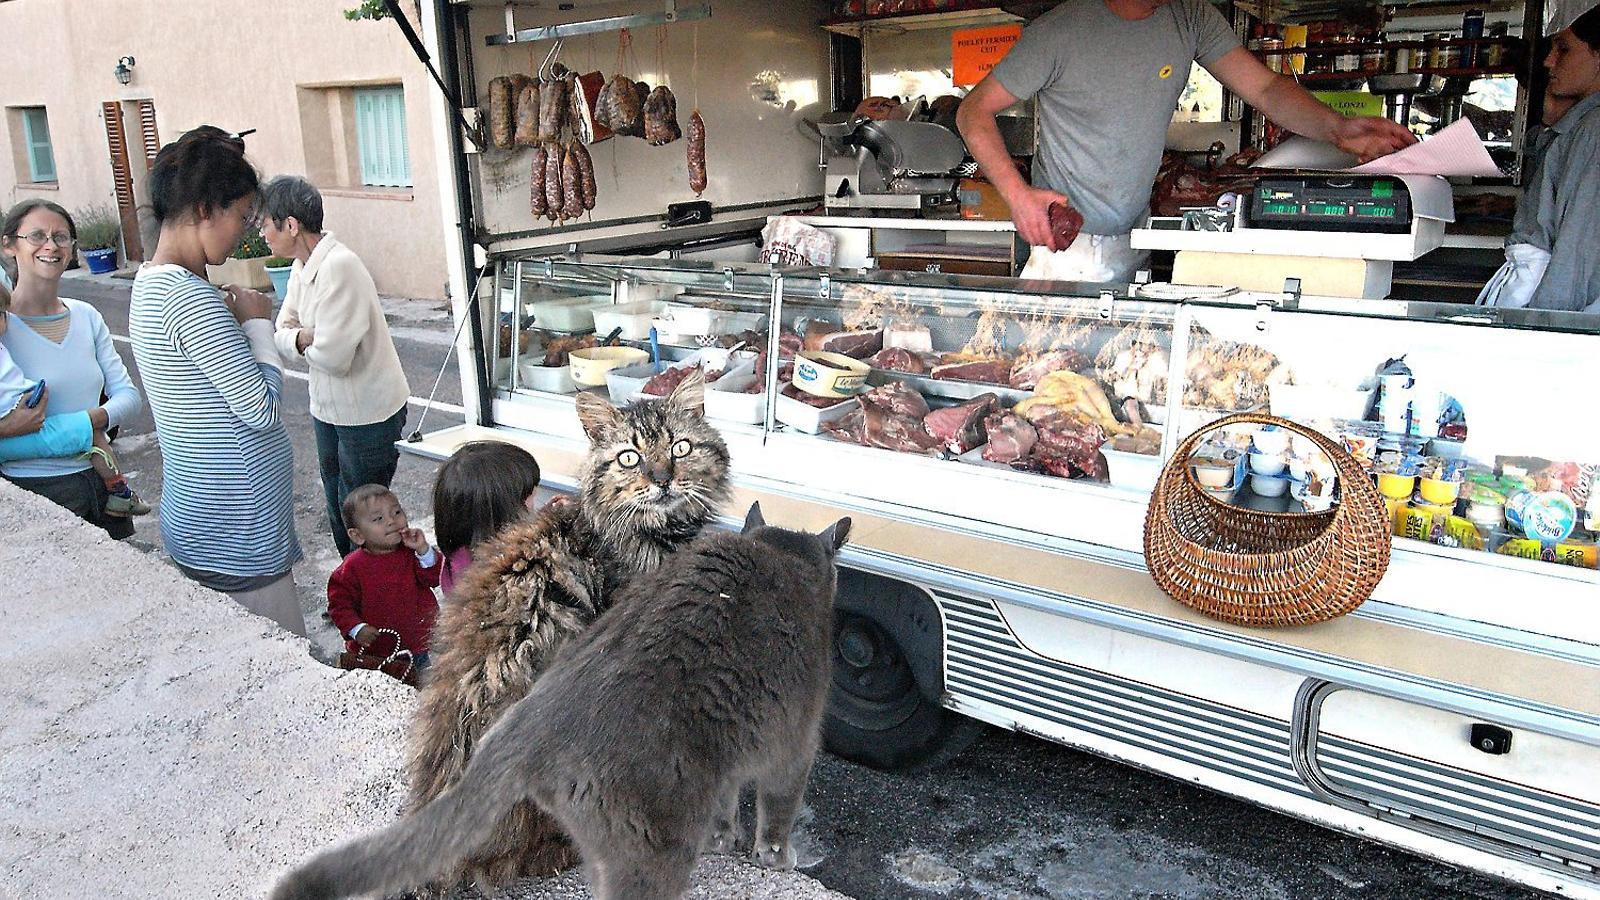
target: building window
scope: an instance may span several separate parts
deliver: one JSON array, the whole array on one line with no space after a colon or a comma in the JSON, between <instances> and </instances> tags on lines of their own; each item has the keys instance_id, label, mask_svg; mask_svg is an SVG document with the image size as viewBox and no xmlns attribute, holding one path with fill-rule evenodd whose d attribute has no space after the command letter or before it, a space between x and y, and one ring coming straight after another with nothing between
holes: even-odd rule
<instances>
[{"instance_id":1,"label":"building window","mask_svg":"<svg viewBox=\"0 0 1600 900\"><path fill-rule=\"evenodd\" d=\"M359 88L354 91L355 122L361 184L378 187L412 187L412 180L406 134L406 120L403 90L399 85L373 88Z\"/></svg>"},{"instance_id":2,"label":"building window","mask_svg":"<svg viewBox=\"0 0 1600 900\"><path fill-rule=\"evenodd\" d=\"M29 180L35 183L57 182L57 175L50 138L46 111L44 107L25 107L20 109Z\"/></svg>"}]
</instances>

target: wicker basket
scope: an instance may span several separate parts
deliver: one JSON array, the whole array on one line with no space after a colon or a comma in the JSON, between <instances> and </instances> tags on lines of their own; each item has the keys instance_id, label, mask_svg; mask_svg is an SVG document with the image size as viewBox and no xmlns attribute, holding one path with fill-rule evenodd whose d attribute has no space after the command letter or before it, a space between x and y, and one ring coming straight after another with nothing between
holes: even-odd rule
<instances>
[{"instance_id":1,"label":"wicker basket","mask_svg":"<svg viewBox=\"0 0 1600 900\"><path fill-rule=\"evenodd\" d=\"M1179 602L1219 620L1251 626L1303 625L1329 620L1350 611L1369 597L1388 567L1392 533L1384 504L1368 474L1342 446L1322 434L1289 421L1262 414L1240 414L1217 421L1189 435L1166 464L1153 493L1145 524L1144 545L1148 569L1161 588ZM1314 513L1274 513L1244 509L1208 495L1196 480L1188 461L1194 449L1211 429L1240 424L1272 424L1310 438L1332 461L1339 479L1340 500L1330 510Z\"/></svg>"}]
</instances>

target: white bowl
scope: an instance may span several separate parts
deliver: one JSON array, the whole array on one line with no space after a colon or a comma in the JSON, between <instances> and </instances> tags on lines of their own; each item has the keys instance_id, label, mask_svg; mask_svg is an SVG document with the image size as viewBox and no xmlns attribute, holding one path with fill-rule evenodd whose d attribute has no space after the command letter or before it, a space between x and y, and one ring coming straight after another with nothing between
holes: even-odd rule
<instances>
[{"instance_id":1,"label":"white bowl","mask_svg":"<svg viewBox=\"0 0 1600 900\"><path fill-rule=\"evenodd\" d=\"M1287 466L1286 458L1280 454L1271 454L1259 452L1251 452L1248 457L1251 471L1257 475L1270 476L1276 476L1282 474Z\"/></svg>"},{"instance_id":2,"label":"white bowl","mask_svg":"<svg viewBox=\"0 0 1600 900\"><path fill-rule=\"evenodd\" d=\"M1273 498L1282 497L1289 489L1290 479L1261 474L1253 474L1250 478L1251 489L1257 496Z\"/></svg>"},{"instance_id":3,"label":"white bowl","mask_svg":"<svg viewBox=\"0 0 1600 900\"><path fill-rule=\"evenodd\" d=\"M1290 441L1290 432L1269 426L1265 426L1252 435L1254 449L1263 454L1282 456L1288 449Z\"/></svg>"}]
</instances>

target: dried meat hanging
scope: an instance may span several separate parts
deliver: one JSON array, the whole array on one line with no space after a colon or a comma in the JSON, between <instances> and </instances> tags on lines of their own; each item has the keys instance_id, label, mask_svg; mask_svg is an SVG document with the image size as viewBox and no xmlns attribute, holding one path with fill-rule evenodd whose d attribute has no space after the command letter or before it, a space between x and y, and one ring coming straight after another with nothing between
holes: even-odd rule
<instances>
[{"instance_id":1,"label":"dried meat hanging","mask_svg":"<svg viewBox=\"0 0 1600 900\"><path fill-rule=\"evenodd\" d=\"M644 104L643 114L644 122L644 137L651 146L662 146L682 138L682 131L677 121L677 101L672 91L666 84L665 64L667 35L666 25L657 27L656 42L656 56L657 70L662 83L650 92Z\"/></svg>"},{"instance_id":2,"label":"dried meat hanging","mask_svg":"<svg viewBox=\"0 0 1600 900\"><path fill-rule=\"evenodd\" d=\"M687 128L687 166L690 188L698 197L703 194L707 187L706 130L698 105L698 37L699 27L696 23L693 32L692 63L692 87L694 104Z\"/></svg>"}]
</instances>

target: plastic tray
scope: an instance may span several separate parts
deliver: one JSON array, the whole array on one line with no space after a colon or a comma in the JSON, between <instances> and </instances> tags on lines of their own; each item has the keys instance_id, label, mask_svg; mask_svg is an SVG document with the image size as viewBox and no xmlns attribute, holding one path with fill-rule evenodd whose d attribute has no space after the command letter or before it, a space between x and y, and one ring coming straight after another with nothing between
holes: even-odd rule
<instances>
[{"instance_id":1,"label":"plastic tray","mask_svg":"<svg viewBox=\"0 0 1600 900\"><path fill-rule=\"evenodd\" d=\"M692 352L676 360L671 359L664 355L661 363L647 363L614 369L607 373L607 387L614 405L638 399L644 386L649 380L667 369L699 364L709 361L726 369L724 377L753 373L755 355L741 352L729 359L728 351L717 348L708 348Z\"/></svg>"},{"instance_id":2,"label":"plastic tray","mask_svg":"<svg viewBox=\"0 0 1600 900\"><path fill-rule=\"evenodd\" d=\"M750 394L741 392L756 380L753 371L746 374L730 374L707 386L705 397L705 413L708 418L757 425L764 424L767 410L767 396L765 392Z\"/></svg>"},{"instance_id":3,"label":"plastic tray","mask_svg":"<svg viewBox=\"0 0 1600 900\"><path fill-rule=\"evenodd\" d=\"M824 425L838 421L859 405L854 398L845 399L830 407L819 409L780 394L776 398L774 413L777 420L806 433L817 434L821 432Z\"/></svg>"},{"instance_id":4,"label":"plastic tray","mask_svg":"<svg viewBox=\"0 0 1600 900\"><path fill-rule=\"evenodd\" d=\"M1162 461L1160 455L1147 455L1113 449L1109 440L1099 449L1107 461L1109 481L1115 487L1147 492L1153 490L1162 469Z\"/></svg>"},{"instance_id":5,"label":"plastic tray","mask_svg":"<svg viewBox=\"0 0 1600 900\"><path fill-rule=\"evenodd\" d=\"M564 298L528 304L535 327L565 333L587 333L595 329L594 311L611 305L609 296L590 295Z\"/></svg>"},{"instance_id":6,"label":"plastic tray","mask_svg":"<svg viewBox=\"0 0 1600 900\"><path fill-rule=\"evenodd\" d=\"M642 341L648 338L652 320L663 312L667 304L661 300L647 300L615 305L604 308L597 308L592 311L595 331L598 335L607 336L618 327L622 329L620 337L625 340Z\"/></svg>"}]
</instances>

